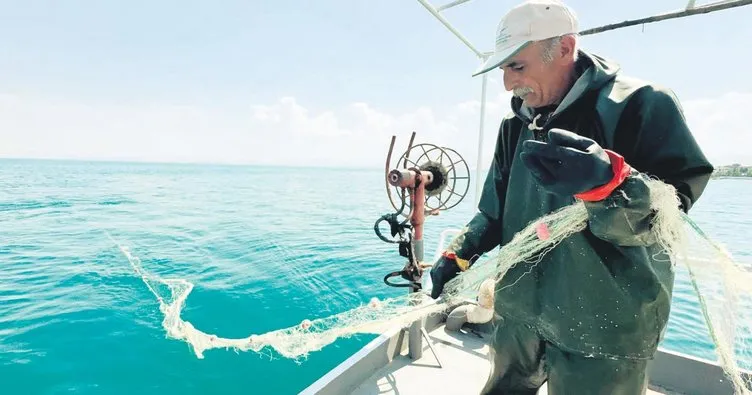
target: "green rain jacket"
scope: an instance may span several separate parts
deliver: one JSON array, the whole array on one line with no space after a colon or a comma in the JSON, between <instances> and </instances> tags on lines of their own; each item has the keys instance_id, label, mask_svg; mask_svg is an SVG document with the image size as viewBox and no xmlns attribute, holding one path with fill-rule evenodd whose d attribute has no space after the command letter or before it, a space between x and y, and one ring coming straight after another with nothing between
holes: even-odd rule
<instances>
[{"instance_id":1,"label":"green rain jacket","mask_svg":"<svg viewBox=\"0 0 752 395\"><path fill-rule=\"evenodd\" d=\"M595 55L580 51L577 65L579 76L568 94L540 130L532 131L527 127L533 120L533 110L522 106L519 98L512 99L513 113L502 120L493 161L483 187L477 213L468 224L464 236L457 238L451 247L459 257L470 260L510 241L516 233L538 218L575 202L575 198L549 194L539 187L519 158L522 142L528 139L545 140L549 128L561 128L591 138L602 146L622 155L633 170L626 180L603 201L585 203L589 213L588 228L569 237L547 254L539 264L518 263L505 274L496 287L496 312L503 317L530 325L544 339L563 350L589 356L642 359L652 358L657 349L669 316L674 276L671 263L649 235L650 206L649 190L638 172L659 178L677 189L683 210L687 211L703 192L713 170L689 130L677 99L670 90L623 76L617 65Z\"/></svg>"}]
</instances>

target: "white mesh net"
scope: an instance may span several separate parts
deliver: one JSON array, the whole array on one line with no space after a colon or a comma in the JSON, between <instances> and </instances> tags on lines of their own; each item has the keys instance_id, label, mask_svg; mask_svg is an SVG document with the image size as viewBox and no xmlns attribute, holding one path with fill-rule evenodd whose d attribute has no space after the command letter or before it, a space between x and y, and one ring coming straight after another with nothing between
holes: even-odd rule
<instances>
[{"instance_id":1,"label":"white mesh net","mask_svg":"<svg viewBox=\"0 0 752 395\"><path fill-rule=\"evenodd\" d=\"M164 315L163 326L170 338L186 341L193 349L198 358L203 358L206 350L220 348L259 352L265 348L271 348L284 357L297 359L326 346L338 339L360 333L380 334L391 328L405 326L427 315L444 312L448 306L468 297L474 297L483 281L490 278L499 278L512 266L518 264L533 264L565 238L584 229L587 224L588 214L584 205L579 202L537 220L521 231L495 255L481 261L446 284L444 294L437 301L422 292L384 300L373 299L368 303L351 310L327 317L304 321L296 326L235 339L225 338L203 332L181 318L181 311L194 285L185 280L164 280L150 276L144 270L139 259L131 254L127 247L119 246L133 268L157 299ZM752 278L749 271L737 264L725 250L706 236L698 226L678 208L678 200L673 187L652 179L649 184L652 197L651 204L657 213L653 225L653 230L665 251L690 271L693 285L701 304L705 320L714 343L720 364L734 385L736 393L750 394L748 379L741 370L742 361L751 360L749 343L752 335L750 328ZM164 298L156 291L155 282L168 286L171 291L170 298Z\"/></svg>"}]
</instances>

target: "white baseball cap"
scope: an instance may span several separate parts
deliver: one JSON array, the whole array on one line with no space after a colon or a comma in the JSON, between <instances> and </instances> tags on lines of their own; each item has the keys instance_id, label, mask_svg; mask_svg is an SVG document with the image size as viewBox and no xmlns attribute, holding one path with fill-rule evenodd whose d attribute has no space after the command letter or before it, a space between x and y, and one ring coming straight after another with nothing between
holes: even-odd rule
<instances>
[{"instance_id":1,"label":"white baseball cap","mask_svg":"<svg viewBox=\"0 0 752 395\"><path fill-rule=\"evenodd\" d=\"M500 66L524 48L531 42L578 32L578 22L575 13L559 0L528 0L511 9L502 19L497 28L496 37L495 52L474 72L473 77L482 74Z\"/></svg>"}]
</instances>

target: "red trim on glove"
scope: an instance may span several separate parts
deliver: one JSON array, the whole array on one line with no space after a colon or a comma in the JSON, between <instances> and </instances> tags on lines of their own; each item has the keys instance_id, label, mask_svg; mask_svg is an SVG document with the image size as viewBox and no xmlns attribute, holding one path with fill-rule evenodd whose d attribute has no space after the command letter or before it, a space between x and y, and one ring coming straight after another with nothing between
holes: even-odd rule
<instances>
[{"instance_id":1,"label":"red trim on glove","mask_svg":"<svg viewBox=\"0 0 752 395\"><path fill-rule=\"evenodd\" d=\"M605 150L610 159L612 167L615 176L606 184L588 191L574 195L575 197L585 201L599 201L604 199L610 195L617 187L621 185L631 172L631 166L625 162L624 157L615 152L609 150Z\"/></svg>"},{"instance_id":2,"label":"red trim on glove","mask_svg":"<svg viewBox=\"0 0 752 395\"><path fill-rule=\"evenodd\" d=\"M443 251L442 254L443 257L450 259L456 260L457 258L457 257L456 253L453 252Z\"/></svg>"},{"instance_id":3,"label":"red trim on glove","mask_svg":"<svg viewBox=\"0 0 752 395\"><path fill-rule=\"evenodd\" d=\"M454 252L447 251L443 251L442 256L446 258L454 261L459 269L463 271L467 270L471 265L471 261L463 259L458 257L456 253Z\"/></svg>"}]
</instances>

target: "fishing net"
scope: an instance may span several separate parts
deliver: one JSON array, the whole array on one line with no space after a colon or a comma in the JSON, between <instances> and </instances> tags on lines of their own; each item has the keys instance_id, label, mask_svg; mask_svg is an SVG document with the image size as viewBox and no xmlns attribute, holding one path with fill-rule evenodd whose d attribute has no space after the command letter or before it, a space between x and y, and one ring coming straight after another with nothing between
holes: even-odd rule
<instances>
[{"instance_id":1,"label":"fishing net","mask_svg":"<svg viewBox=\"0 0 752 395\"><path fill-rule=\"evenodd\" d=\"M392 328L404 327L431 314L444 313L448 307L475 296L484 280L491 278L498 279L513 265L535 265L548 252L569 236L586 228L589 214L583 202L576 202L531 223L495 254L477 262L470 268L446 284L444 294L435 300L423 292L409 293L402 296L383 300L373 299L354 309L327 317L301 321L298 325L261 334L254 334L241 338L225 338L203 332L181 318L181 312L194 285L185 280L167 280L154 277L145 272L139 259L131 254L127 247L119 246L136 272L155 296L164 315L163 325L168 337L188 342L198 358L202 358L207 350L218 348L257 352L269 348L288 358L299 359L332 343L337 339L357 334L380 334ZM679 201L673 188L657 180L646 178L651 195L651 205L655 213L652 225L652 231L666 254L672 257L675 265L682 265L687 269L720 364L738 393L749 394L749 378L742 371L741 361L750 361L751 316L752 275L745 268L735 262L727 251L704 234L692 220L679 209ZM172 294L168 298L162 297L157 291L159 283L166 285Z\"/></svg>"},{"instance_id":2,"label":"fishing net","mask_svg":"<svg viewBox=\"0 0 752 395\"><path fill-rule=\"evenodd\" d=\"M752 275L749 267L739 265L725 248L708 237L696 223L682 213L682 217L688 229L683 250L677 252L677 258L685 267L688 272L693 290L699 301L699 306L719 363L733 384L737 394L751 394L752 377L748 376L752 365Z\"/></svg>"}]
</instances>

